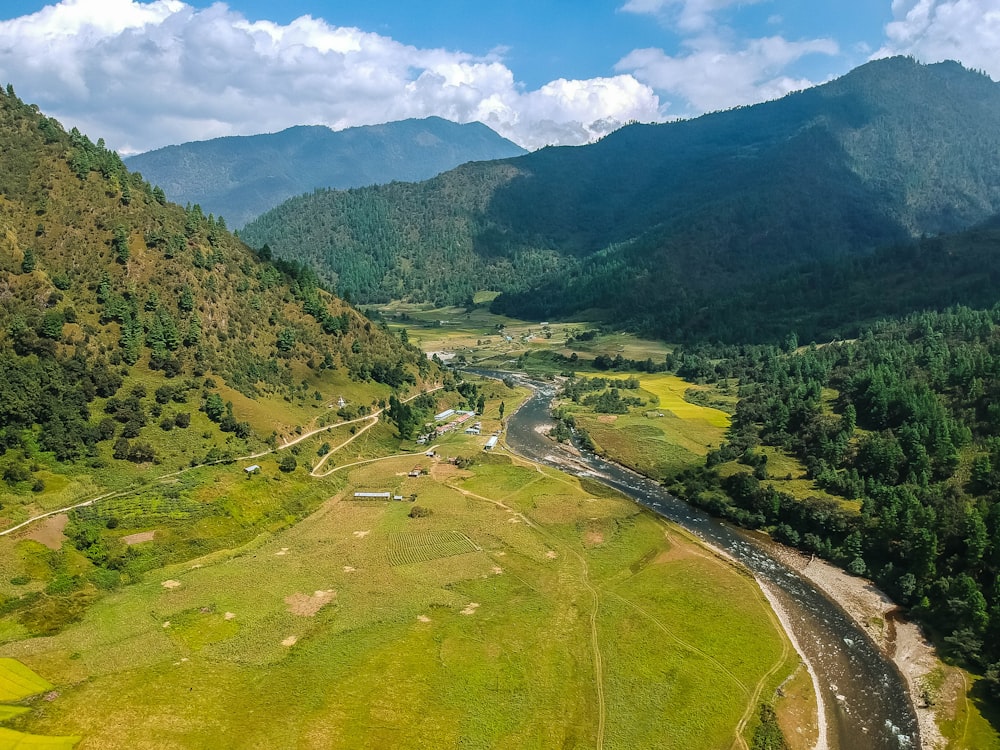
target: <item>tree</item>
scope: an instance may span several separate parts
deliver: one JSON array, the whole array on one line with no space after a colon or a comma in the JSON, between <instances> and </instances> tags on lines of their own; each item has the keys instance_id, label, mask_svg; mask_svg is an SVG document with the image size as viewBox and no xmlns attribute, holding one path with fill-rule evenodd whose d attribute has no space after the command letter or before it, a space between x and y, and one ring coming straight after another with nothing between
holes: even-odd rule
<instances>
[{"instance_id":1,"label":"tree","mask_svg":"<svg viewBox=\"0 0 1000 750\"><path fill-rule=\"evenodd\" d=\"M34 251L30 248L26 248L24 251L21 267L22 273L30 273L36 269L37 261Z\"/></svg>"},{"instance_id":2,"label":"tree","mask_svg":"<svg viewBox=\"0 0 1000 750\"><path fill-rule=\"evenodd\" d=\"M124 264L128 261L130 254L127 232L123 226L117 226L114 231L112 243L112 249L114 258L119 264Z\"/></svg>"},{"instance_id":3,"label":"tree","mask_svg":"<svg viewBox=\"0 0 1000 750\"><path fill-rule=\"evenodd\" d=\"M194 304L194 296L193 291L190 285L185 284L181 292L178 302L178 307L181 311L188 312L192 311Z\"/></svg>"},{"instance_id":4,"label":"tree","mask_svg":"<svg viewBox=\"0 0 1000 750\"><path fill-rule=\"evenodd\" d=\"M220 422L225 414L225 404L219 394L214 392L207 395L205 399L204 410L209 419L215 422Z\"/></svg>"},{"instance_id":5,"label":"tree","mask_svg":"<svg viewBox=\"0 0 1000 750\"><path fill-rule=\"evenodd\" d=\"M394 394L390 397L388 409L386 413L389 419L396 424L401 439L410 439L418 426L418 421L410 405L402 402L394 395Z\"/></svg>"},{"instance_id":6,"label":"tree","mask_svg":"<svg viewBox=\"0 0 1000 750\"><path fill-rule=\"evenodd\" d=\"M280 331L277 337L276 345L279 350L283 352L288 352L293 348L296 342L296 335L293 329L286 327Z\"/></svg>"},{"instance_id":7,"label":"tree","mask_svg":"<svg viewBox=\"0 0 1000 750\"><path fill-rule=\"evenodd\" d=\"M501 420L503 419L505 412L505 404L502 400L499 406L499 415Z\"/></svg>"},{"instance_id":8,"label":"tree","mask_svg":"<svg viewBox=\"0 0 1000 750\"><path fill-rule=\"evenodd\" d=\"M279 468L282 472L289 473L293 472L297 467L297 461L294 455L288 454L283 457L279 463Z\"/></svg>"},{"instance_id":9,"label":"tree","mask_svg":"<svg viewBox=\"0 0 1000 750\"><path fill-rule=\"evenodd\" d=\"M43 337L54 340L61 340L64 323L64 316L62 312L49 310L44 315L40 333Z\"/></svg>"}]
</instances>

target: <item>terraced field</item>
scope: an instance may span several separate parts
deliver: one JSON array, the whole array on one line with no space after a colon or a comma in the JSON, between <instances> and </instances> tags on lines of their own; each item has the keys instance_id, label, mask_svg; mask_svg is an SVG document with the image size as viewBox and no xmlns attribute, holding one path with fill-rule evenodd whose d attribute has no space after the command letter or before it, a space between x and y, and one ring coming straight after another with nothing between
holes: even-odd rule
<instances>
[{"instance_id":1,"label":"terraced field","mask_svg":"<svg viewBox=\"0 0 1000 750\"><path fill-rule=\"evenodd\" d=\"M476 552L480 549L465 535L456 531L424 531L420 532L398 532L390 535L387 547L387 553L390 564L395 566L411 564Z\"/></svg>"}]
</instances>

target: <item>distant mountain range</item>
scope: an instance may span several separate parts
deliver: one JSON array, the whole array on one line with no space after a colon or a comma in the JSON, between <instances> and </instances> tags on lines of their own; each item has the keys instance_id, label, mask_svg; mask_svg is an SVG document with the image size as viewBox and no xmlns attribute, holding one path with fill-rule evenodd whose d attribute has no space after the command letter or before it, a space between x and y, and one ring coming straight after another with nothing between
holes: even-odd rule
<instances>
[{"instance_id":1,"label":"distant mountain range","mask_svg":"<svg viewBox=\"0 0 1000 750\"><path fill-rule=\"evenodd\" d=\"M293 196L321 188L346 188L401 181L422 181L469 161L500 159L525 154L525 150L480 123L459 124L435 117L334 131L324 126L298 126L273 134L226 137L171 146L126 158L129 169L140 172L149 183L160 186L172 202L199 204L205 213L224 217L230 228L240 228L253 218Z\"/></svg>"},{"instance_id":2,"label":"distant mountain range","mask_svg":"<svg viewBox=\"0 0 1000 750\"><path fill-rule=\"evenodd\" d=\"M465 165L421 184L396 184L345 191L323 191L291 200L248 224L241 236L253 246L269 245L274 254L311 263L322 277L358 302L379 302L393 297L461 304L482 288L502 291L494 309L535 319L574 315L628 323L668 339L686 338L700 315L700 331L724 332L732 322L752 331L755 324L730 308L735 320L704 320L704 314L723 314L718 300L780 282L804 264L828 264L866 255L881 247L906 248L912 239L964 230L1000 212L1000 85L953 62L924 66L907 57L873 61L830 83L765 103L668 124L628 126L587 147L545 149L519 158ZM843 329L850 317L827 320L826 329Z\"/></svg>"}]
</instances>

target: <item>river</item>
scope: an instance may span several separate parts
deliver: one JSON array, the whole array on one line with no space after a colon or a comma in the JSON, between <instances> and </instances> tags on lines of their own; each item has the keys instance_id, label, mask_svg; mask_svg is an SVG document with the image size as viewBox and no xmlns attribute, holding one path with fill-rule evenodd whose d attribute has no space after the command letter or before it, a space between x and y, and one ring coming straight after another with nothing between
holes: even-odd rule
<instances>
[{"instance_id":1,"label":"river","mask_svg":"<svg viewBox=\"0 0 1000 750\"><path fill-rule=\"evenodd\" d=\"M718 520L670 495L657 483L590 454L583 454L575 466L557 458L553 443L536 429L541 425L553 423L549 411L557 390L550 384L527 383L535 390L533 396L508 419L506 439L508 446L520 455L578 475L587 475L626 494L659 515L685 527L714 548L718 548L745 565L776 598L797 648L814 673L825 712L827 746L832 750L895 750L920 747L918 725L904 680L894 665L881 653L860 627L838 606L797 573L772 557L751 535Z\"/></svg>"}]
</instances>

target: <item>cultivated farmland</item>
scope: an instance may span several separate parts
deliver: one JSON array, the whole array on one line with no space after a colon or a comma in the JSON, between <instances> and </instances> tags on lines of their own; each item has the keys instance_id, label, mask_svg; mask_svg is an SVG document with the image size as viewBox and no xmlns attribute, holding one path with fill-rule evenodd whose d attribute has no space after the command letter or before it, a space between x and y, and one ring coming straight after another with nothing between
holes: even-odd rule
<instances>
[{"instance_id":1,"label":"cultivated farmland","mask_svg":"<svg viewBox=\"0 0 1000 750\"><path fill-rule=\"evenodd\" d=\"M753 580L675 529L609 490L500 454L482 454L476 441L458 434L443 443L426 476L411 479L412 455L347 466L335 473L340 490L304 521L239 548L149 572L142 581L107 595L84 612L82 620L50 638L8 642L2 649L45 676L60 694L43 709L13 719L15 727L29 732L83 736L78 748L300 747L305 748L466 747L737 747L754 727L743 726L759 699L769 699L797 662ZM356 488L390 486L432 512L410 519L410 501L353 502ZM462 469L448 463L449 456L475 453L475 463Z\"/></svg>"}]
</instances>

